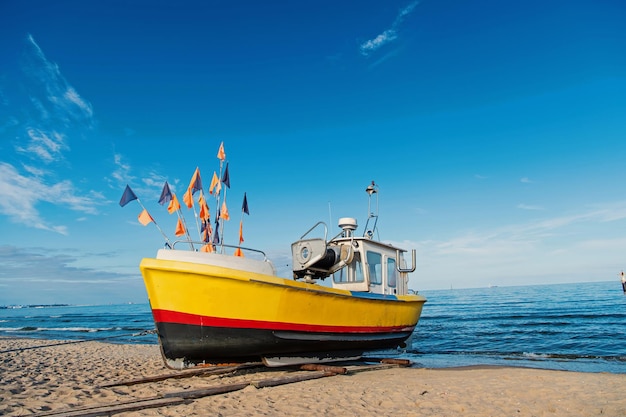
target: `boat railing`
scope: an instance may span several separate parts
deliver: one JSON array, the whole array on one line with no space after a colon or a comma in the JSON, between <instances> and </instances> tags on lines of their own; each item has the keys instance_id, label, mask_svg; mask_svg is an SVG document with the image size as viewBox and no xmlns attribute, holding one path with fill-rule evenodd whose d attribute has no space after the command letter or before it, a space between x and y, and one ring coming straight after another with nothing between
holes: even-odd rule
<instances>
[{"instance_id":1,"label":"boat railing","mask_svg":"<svg viewBox=\"0 0 626 417\"><path fill-rule=\"evenodd\" d=\"M319 221L302 235L300 239L301 240L305 238L309 233L315 229L320 225L323 225L324 227L324 241L327 241L328 229L328 228L325 222L321 221Z\"/></svg>"},{"instance_id":2,"label":"boat railing","mask_svg":"<svg viewBox=\"0 0 626 417\"><path fill-rule=\"evenodd\" d=\"M238 245L220 244L220 248L225 248L223 247L234 249L239 249L243 250L257 253L263 256L263 261L268 261L266 254L262 251L257 249L239 246ZM177 240L172 243L171 248L175 250L178 243L185 244L189 244L202 246L208 243L201 241L193 241L184 239L186 240ZM198 248L193 251L198 251Z\"/></svg>"},{"instance_id":3,"label":"boat railing","mask_svg":"<svg viewBox=\"0 0 626 417\"><path fill-rule=\"evenodd\" d=\"M400 250L396 250L396 268L398 272L403 273L410 273L415 271L416 267L416 250L412 248L411 252L412 256L412 264L410 268L405 268L401 267L401 263L400 262L402 258Z\"/></svg>"}]
</instances>

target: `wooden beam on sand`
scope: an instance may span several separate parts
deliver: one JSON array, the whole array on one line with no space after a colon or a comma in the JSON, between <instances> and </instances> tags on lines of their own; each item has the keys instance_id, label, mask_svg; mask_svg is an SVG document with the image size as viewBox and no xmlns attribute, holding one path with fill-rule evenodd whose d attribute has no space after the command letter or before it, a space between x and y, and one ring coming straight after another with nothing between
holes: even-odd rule
<instances>
[{"instance_id":1,"label":"wooden beam on sand","mask_svg":"<svg viewBox=\"0 0 626 417\"><path fill-rule=\"evenodd\" d=\"M114 414L152 408L177 405L187 403L191 400L240 390L252 385L258 389L282 385L344 374L352 374L367 371L397 367L400 365L394 364L359 365L346 368L326 365L313 364L311 365L304 365L300 368L308 371L279 377L260 379L260 380L212 386L195 390L186 390L168 393L160 396L104 405L77 407L68 410L48 411L32 415L31 417L89 417ZM200 369L193 372L187 372L176 374L169 374L169 377L180 378L196 375L204 375L210 373L225 373L251 365L243 366L238 366L215 369ZM164 380L167 375L155 376L121 383L110 384L107 386L132 385L139 383L158 382Z\"/></svg>"},{"instance_id":2,"label":"wooden beam on sand","mask_svg":"<svg viewBox=\"0 0 626 417\"><path fill-rule=\"evenodd\" d=\"M240 390L249 386L253 386L258 389L262 388L271 387L310 380L324 377L338 375L330 372L319 371L317 372L308 372L304 374L300 374L273 378L268 378L250 382L245 382L222 385L214 386L196 390L187 390L168 393L164 394L165 398L177 397L187 399L196 399L208 396L226 393Z\"/></svg>"},{"instance_id":3,"label":"wooden beam on sand","mask_svg":"<svg viewBox=\"0 0 626 417\"><path fill-rule=\"evenodd\" d=\"M407 367L412 365L411 361L406 359L386 358L367 357L363 357L362 360L366 362L378 362L384 364L392 364L402 366L407 366Z\"/></svg>"},{"instance_id":4,"label":"wooden beam on sand","mask_svg":"<svg viewBox=\"0 0 626 417\"><path fill-rule=\"evenodd\" d=\"M194 369L180 372L146 377L100 385L100 388L109 388L119 386L128 386L161 381L169 379L179 379L197 376L219 375L220 374L230 373L238 370L252 367L261 366L261 363L247 363L233 366L222 366L206 367L198 369Z\"/></svg>"},{"instance_id":5,"label":"wooden beam on sand","mask_svg":"<svg viewBox=\"0 0 626 417\"><path fill-rule=\"evenodd\" d=\"M335 373L323 371L313 371L306 374L296 375L291 376L274 378L270 378L259 381L253 382L250 384L258 388L262 388L271 387L293 383L302 382L304 381L338 375Z\"/></svg>"},{"instance_id":6,"label":"wooden beam on sand","mask_svg":"<svg viewBox=\"0 0 626 417\"><path fill-rule=\"evenodd\" d=\"M337 374L347 374L347 368L343 367L327 365L319 364L305 364L301 365L300 369L304 370L313 371L324 371Z\"/></svg>"},{"instance_id":7,"label":"wooden beam on sand","mask_svg":"<svg viewBox=\"0 0 626 417\"><path fill-rule=\"evenodd\" d=\"M166 406L178 405L187 401L183 398L177 397L169 398L155 397L153 398L123 402L119 402L114 404L80 407L72 408L71 410L51 411L34 414L30 417L91 417L116 414L117 413L134 411L152 408L156 408Z\"/></svg>"},{"instance_id":8,"label":"wooden beam on sand","mask_svg":"<svg viewBox=\"0 0 626 417\"><path fill-rule=\"evenodd\" d=\"M162 396L165 398L179 398L188 400L189 399L196 399L208 396L217 395L240 390L250 385L250 382L243 382L239 383L235 383L223 385L219 385L196 390L187 390L167 393Z\"/></svg>"}]
</instances>

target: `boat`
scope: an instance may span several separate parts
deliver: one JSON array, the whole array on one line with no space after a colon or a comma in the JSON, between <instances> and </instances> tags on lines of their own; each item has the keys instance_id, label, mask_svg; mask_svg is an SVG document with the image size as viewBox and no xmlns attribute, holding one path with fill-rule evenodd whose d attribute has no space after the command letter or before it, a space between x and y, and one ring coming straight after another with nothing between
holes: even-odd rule
<instances>
[{"instance_id":1,"label":"boat","mask_svg":"<svg viewBox=\"0 0 626 417\"><path fill-rule=\"evenodd\" d=\"M188 239L168 243L151 258L142 258L140 266L157 332L162 355L166 366L173 369L182 369L205 364L262 362L268 367L359 359L367 352L403 347L416 328L426 297L408 288L408 273L415 271L416 257L414 249L410 266L404 257L407 251L376 239L378 214L371 211L373 195L378 200L378 186L373 182L367 188L369 212L364 232L359 235L356 217L339 218L337 234L331 237L326 222L318 222L291 244L293 278L279 277L273 264L262 250L220 243L207 251L197 249L206 241L195 242Z\"/></svg>"}]
</instances>

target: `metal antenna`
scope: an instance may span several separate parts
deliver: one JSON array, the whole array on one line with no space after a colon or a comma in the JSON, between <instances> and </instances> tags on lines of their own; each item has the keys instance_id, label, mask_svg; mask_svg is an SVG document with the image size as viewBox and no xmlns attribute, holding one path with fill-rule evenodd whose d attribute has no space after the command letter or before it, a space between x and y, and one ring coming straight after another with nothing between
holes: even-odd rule
<instances>
[{"instance_id":1,"label":"metal antenna","mask_svg":"<svg viewBox=\"0 0 626 417\"><path fill-rule=\"evenodd\" d=\"M378 217L378 192L379 188L373 180L370 185L365 190L368 194L368 218L366 224L364 233L364 237L372 238L375 230L376 230L376 226ZM376 194L376 213L372 212L371 202L373 194ZM371 218L375 219L371 231L368 227Z\"/></svg>"}]
</instances>

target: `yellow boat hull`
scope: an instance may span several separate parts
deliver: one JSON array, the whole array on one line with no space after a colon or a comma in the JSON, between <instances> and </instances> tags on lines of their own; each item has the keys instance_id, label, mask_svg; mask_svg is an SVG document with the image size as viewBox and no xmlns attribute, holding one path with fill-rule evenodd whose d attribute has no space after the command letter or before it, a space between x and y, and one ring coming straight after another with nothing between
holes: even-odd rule
<instances>
[{"instance_id":1,"label":"yellow boat hull","mask_svg":"<svg viewBox=\"0 0 626 417\"><path fill-rule=\"evenodd\" d=\"M336 289L262 274L218 266L171 260L145 258L140 264L164 358L168 366L177 368L202 363L253 361L266 357L293 355L322 357L338 353L359 355L366 351L391 348L401 345L409 338L418 322L425 300L423 296L414 294L399 296L374 294Z\"/></svg>"}]
</instances>

